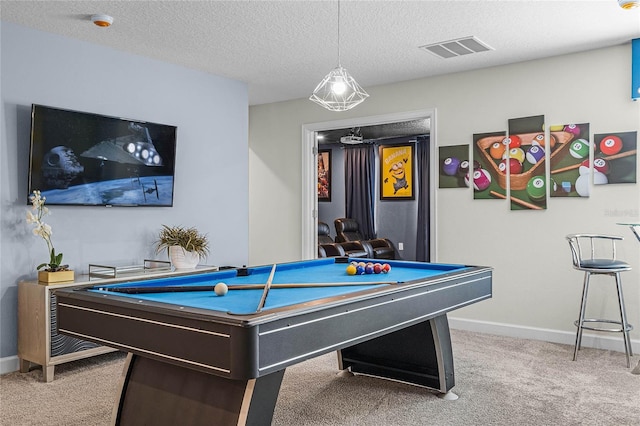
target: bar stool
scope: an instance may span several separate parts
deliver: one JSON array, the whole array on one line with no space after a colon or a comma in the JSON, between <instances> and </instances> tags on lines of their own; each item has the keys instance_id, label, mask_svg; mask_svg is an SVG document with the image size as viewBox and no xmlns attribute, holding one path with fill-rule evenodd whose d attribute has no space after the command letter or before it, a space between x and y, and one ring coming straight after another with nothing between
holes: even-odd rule
<instances>
[{"instance_id":1,"label":"bar stool","mask_svg":"<svg viewBox=\"0 0 640 426\"><path fill-rule=\"evenodd\" d=\"M574 234L565 236L570 246L574 268L585 273L579 318L575 323L577 329L573 360L577 359L577 353L581 346L582 335L583 329L611 332L622 332L624 339L627 367L630 368L630 356L633 356L629 334L633 327L627 321L620 276L621 272L631 270L631 266L626 262L616 259L616 241L622 240L622 237L616 236L593 234ZM608 319L585 318L585 314L590 278L591 274L610 275L615 277L620 317L620 321ZM620 326L613 328L607 328L604 324L612 324ZM597 325L591 326L584 323L593 323Z\"/></svg>"}]
</instances>

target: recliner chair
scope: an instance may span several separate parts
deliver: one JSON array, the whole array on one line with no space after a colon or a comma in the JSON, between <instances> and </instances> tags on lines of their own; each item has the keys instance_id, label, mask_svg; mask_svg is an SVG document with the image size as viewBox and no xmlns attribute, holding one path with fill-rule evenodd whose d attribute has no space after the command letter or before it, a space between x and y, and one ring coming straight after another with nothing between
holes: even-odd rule
<instances>
[{"instance_id":1,"label":"recliner chair","mask_svg":"<svg viewBox=\"0 0 640 426\"><path fill-rule=\"evenodd\" d=\"M368 253L368 258L383 259L395 259L395 248L393 244L390 240L384 238L380 238L368 240L364 240L360 232L358 223L355 219L347 218L339 218L334 221L336 232L336 242L341 243L359 241Z\"/></svg>"},{"instance_id":2,"label":"recliner chair","mask_svg":"<svg viewBox=\"0 0 640 426\"><path fill-rule=\"evenodd\" d=\"M346 256L346 252L342 246L334 242L334 241L330 236L330 229L329 225L323 222L318 222L317 228L318 236L318 258Z\"/></svg>"},{"instance_id":3,"label":"recliner chair","mask_svg":"<svg viewBox=\"0 0 640 426\"><path fill-rule=\"evenodd\" d=\"M343 256L363 258L369 257L369 253L359 241L343 242L335 242L330 236L330 228L328 224L318 221L318 257L332 257Z\"/></svg>"}]
</instances>

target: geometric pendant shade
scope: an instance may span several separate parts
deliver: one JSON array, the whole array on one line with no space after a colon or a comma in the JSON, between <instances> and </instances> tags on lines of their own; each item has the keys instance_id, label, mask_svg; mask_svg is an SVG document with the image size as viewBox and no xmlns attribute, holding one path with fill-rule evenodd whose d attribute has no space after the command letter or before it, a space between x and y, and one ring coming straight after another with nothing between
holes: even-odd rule
<instances>
[{"instance_id":1,"label":"geometric pendant shade","mask_svg":"<svg viewBox=\"0 0 640 426\"><path fill-rule=\"evenodd\" d=\"M346 111L356 106L365 100L369 95L342 66L338 66L329 73L318 85L309 99L329 110L334 111Z\"/></svg>"}]
</instances>

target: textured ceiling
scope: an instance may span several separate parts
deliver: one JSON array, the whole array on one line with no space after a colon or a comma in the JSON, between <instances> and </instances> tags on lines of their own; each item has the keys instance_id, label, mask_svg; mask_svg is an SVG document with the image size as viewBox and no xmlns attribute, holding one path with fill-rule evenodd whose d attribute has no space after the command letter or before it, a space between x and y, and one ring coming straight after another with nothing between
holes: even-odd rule
<instances>
[{"instance_id":1,"label":"textured ceiling","mask_svg":"<svg viewBox=\"0 0 640 426\"><path fill-rule=\"evenodd\" d=\"M315 86L338 62L337 1L2 1L0 5L0 18L5 21L94 43L246 82L251 105L308 97ZM623 44L640 37L640 9L622 10L614 0L539 1L535 0L483 1L355 1L342 0L341 4L340 39L341 62L364 88L395 82L516 62ZM474 35L495 50L447 59L442 59L418 48L425 45ZM99 28L91 23L90 15L104 12L115 17L111 28Z\"/></svg>"}]
</instances>

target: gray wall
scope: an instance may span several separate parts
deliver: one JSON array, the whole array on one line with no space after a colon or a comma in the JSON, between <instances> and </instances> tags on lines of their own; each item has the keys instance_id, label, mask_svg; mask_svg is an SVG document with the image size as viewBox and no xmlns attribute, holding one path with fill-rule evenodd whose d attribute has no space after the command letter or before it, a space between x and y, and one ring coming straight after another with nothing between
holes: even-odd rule
<instances>
[{"instance_id":1,"label":"gray wall","mask_svg":"<svg viewBox=\"0 0 640 426\"><path fill-rule=\"evenodd\" d=\"M379 200L379 180L380 172L376 164L375 198L376 202L376 229L378 238L389 238L398 249L398 243L403 242L404 251L399 251L400 256L406 260L415 260L417 225L417 204L416 200L384 201ZM318 202L318 221L328 223L331 229L331 235L335 240L335 229L333 221L337 218L345 217L345 194L344 181L345 177L344 166L344 150L340 144L328 144L322 146L322 149L332 149L332 169L331 180L332 193L331 202ZM390 138L379 143L381 144L400 144L405 143L411 138Z\"/></svg>"},{"instance_id":2,"label":"gray wall","mask_svg":"<svg viewBox=\"0 0 640 426\"><path fill-rule=\"evenodd\" d=\"M47 222L52 226L54 246L77 273L86 272L89 262L136 261L156 256L153 243L162 224L193 226L208 234L213 250L206 263L217 265L239 265L248 263L248 100L246 84L146 58L1 22L1 95L2 99L0 157L0 335L0 356L5 360L17 354L17 285L20 280L35 279L35 266L48 259L45 241L32 235L30 226L26 224L30 112L31 103L173 125L178 127L177 154L174 207L169 208L147 208L53 207Z\"/></svg>"},{"instance_id":3,"label":"gray wall","mask_svg":"<svg viewBox=\"0 0 640 426\"><path fill-rule=\"evenodd\" d=\"M436 189L432 213L436 215L434 262L494 266L493 299L451 312L452 325L482 331L572 344L581 289L581 275L571 267L569 251L564 235L574 232L601 232L625 236L618 255L634 264L634 269L624 274L626 307L630 323L640 321L640 246L628 229L616 222L640 222L640 190L637 183L593 186L590 198L551 198L545 211L510 211L508 200L474 200L471 189ZM478 70L365 88L371 96L358 107L340 114L341 121L429 109L434 109L431 142L436 146L471 145L474 133L506 131L509 119L544 114L546 124L590 122L591 133L638 131L640 127L640 103L630 100L631 70L631 45L627 43L619 46ZM303 98L291 101L250 107L250 260L259 265L302 257L302 217L305 211L300 167L290 166L300 163L302 157L301 128L338 119L336 115ZM608 277L602 277L603 285L593 285L591 297L598 301L593 307L593 316L616 318L617 308ZM585 334L584 344L623 350L619 336ZM277 209L265 211L263 202L264 194ZM640 341L640 326L631 333L636 347ZM277 246L267 231L278 229ZM599 64L607 64L607 78L603 78Z\"/></svg>"}]
</instances>

